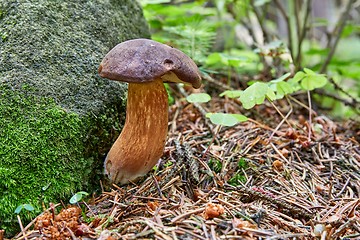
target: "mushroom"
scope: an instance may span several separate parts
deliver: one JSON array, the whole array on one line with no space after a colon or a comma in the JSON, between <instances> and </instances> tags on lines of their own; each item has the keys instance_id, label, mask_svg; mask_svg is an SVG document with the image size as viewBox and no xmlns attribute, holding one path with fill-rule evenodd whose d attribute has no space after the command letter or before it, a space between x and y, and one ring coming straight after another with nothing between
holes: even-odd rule
<instances>
[{"instance_id":1,"label":"mushroom","mask_svg":"<svg viewBox=\"0 0 360 240\"><path fill-rule=\"evenodd\" d=\"M169 82L186 83L190 84L195 88L201 87L201 78L196 64L186 55L182 52L167 45L146 39L134 39L120 43L107 53L100 65L98 73L101 77L119 81L128 82L128 90L126 116L125 124L121 133L111 148L106 157L104 166L106 174L112 183L124 184L133 181L149 172L162 156L165 146L168 128L168 96L165 88L163 82Z\"/></svg>"}]
</instances>

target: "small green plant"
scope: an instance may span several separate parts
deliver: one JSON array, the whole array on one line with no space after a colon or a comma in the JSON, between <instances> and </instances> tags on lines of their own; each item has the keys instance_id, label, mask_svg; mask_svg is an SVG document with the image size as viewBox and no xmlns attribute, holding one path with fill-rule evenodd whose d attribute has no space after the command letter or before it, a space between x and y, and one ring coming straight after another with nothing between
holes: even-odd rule
<instances>
[{"instance_id":1,"label":"small green plant","mask_svg":"<svg viewBox=\"0 0 360 240\"><path fill-rule=\"evenodd\" d=\"M241 122L247 121L247 117L241 114L237 114L219 113L208 113L207 112L206 117L209 118L212 123L217 125L228 126L233 126Z\"/></svg>"},{"instance_id":2,"label":"small green plant","mask_svg":"<svg viewBox=\"0 0 360 240\"><path fill-rule=\"evenodd\" d=\"M219 160L211 158L209 161L208 165L212 171L213 170L216 173L220 173L222 168L222 162Z\"/></svg>"},{"instance_id":3,"label":"small green plant","mask_svg":"<svg viewBox=\"0 0 360 240\"><path fill-rule=\"evenodd\" d=\"M275 93L275 99L281 99L285 96L289 94L292 94L295 90L296 86L291 85L291 84L286 81L285 80L290 77L291 74L289 73L284 74L284 75L277 79L272 80L269 82L269 86Z\"/></svg>"},{"instance_id":4,"label":"small green plant","mask_svg":"<svg viewBox=\"0 0 360 240\"><path fill-rule=\"evenodd\" d=\"M266 98L272 100L276 99L275 98L275 94L272 90L268 85L267 83L261 82L256 82L254 83L244 90L239 99L245 109L250 109L254 107L254 106L258 104L262 104Z\"/></svg>"},{"instance_id":5,"label":"small green plant","mask_svg":"<svg viewBox=\"0 0 360 240\"><path fill-rule=\"evenodd\" d=\"M239 98L243 92L243 90L227 90L223 92L218 96L222 97L227 96L225 97L232 98Z\"/></svg>"},{"instance_id":6,"label":"small green plant","mask_svg":"<svg viewBox=\"0 0 360 240\"><path fill-rule=\"evenodd\" d=\"M248 165L246 159L242 157L242 158L239 159L238 164L238 168L240 169L244 169L248 168Z\"/></svg>"},{"instance_id":7,"label":"small green plant","mask_svg":"<svg viewBox=\"0 0 360 240\"><path fill-rule=\"evenodd\" d=\"M248 120L246 119L248 118L243 115L239 114L216 113L208 113L207 112L206 117L210 119L211 122L218 125L227 126L232 126L236 124ZM194 93L189 95L186 99L188 102L193 103L205 103L210 101L211 100L211 96L209 94L205 93Z\"/></svg>"},{"instance_id":8,"label":"small green plant","mask_svg":"<svg viewBox=\"0 0 360 240\"><path fill-rule=\"evenodd\" d=\"M297 72L292 80L292 81L297 83L300 82L300 86L305 90L311 91L317 88L320 88L325 86L327 82L328 82L326 77L325 74L318 74L311 70L312 69L304 68L304 70L302 71Z\"/></svg>"},{"instance_id":9,"label":"small green plant","mask_svg":"<svg viewBox=\"0 0 360 240\"><path fill-rule=\"evenodd\" d=\"M251 109L256 105L263 104L267 98L268 101L273 101L284 98L284 97L297 91L305 90L310 91L314 90L314 89L323 87L328 82L326 76L323 74L318 74L308 68L304 68L304 70L296 73L294 77L289 79L292 74L287 73L276 79L266 82L252 82L251 85L244 90L226 90L219 95L223 97L225 96L229 98L235 98L239 99L245 109ZM207 113L206 116L214 124L225 126L233 126L241 122L248 121L247 117L241 114L215 113ZM192 103L196 102L201 103L211 101L211 96L205 93L197 93L190 95L186 98L188 102Z\"/></svg>"},{"instance_id":10,"label":"small green plant","mask_svg":"<svg viewBox=\"0 0 360 240\"><path fill-rule=\"evenodd\" d=\"M233 186L237 186L241 184L241 183L245 183L246 182L246 178L242 173L238 172L233 176L233 177L228 180L228 184L229 184Z\"/></svg>"},{"instance_id":11,"label":"small green plant","mask_svg":"<svg viewBox=\"0 0 360 240\"><path fill-rule=\"evenodd\" d=\"M82 201L84 197L90 195L87 192L81 191L79 192L78 192L71 197L69 201L71 205L72 204L75 204L81 201L81 199Z\"/></svg>"},{"instance_id":12,"label":"small green plant","mask_svg":"<svg viewBox=\"0 0 360 240\"><path fill-rule=\"evenodd\" d=\"M240 158L237 165L238 169L234 176L229 179L228 182L230 185L237 186L241 184L246 182L246 178L242 170L246 170L248 167L248 165L246 159L242 157L243 158Z\"/></svg>"},{"instance_id":13,"label":"small green plant","mask_svg":"<svg viewBox=\"0 0 360 240\"><path fill-rule=\"evenodd\" d=\"M205 93L193 93L186 97L186 100L191 103L197 102L198 103L205 103L210 101L211 100L211 96L209 94Z\"/></svg>"},{"instance_id":14,"label":"small green plant","mask_svg":"<svg viewBox=\"0 0 360 240\"><path fill-rule=\"evenodd\" d=\"M171 161L167 161L164 165L165 168L169 167L173 165L173 162Z\"/></svg>"},{"instance_id":15,"label":"small green plant","mask_svg":"<svg viewBox=\"0 0 360 240\"><path fill-rule=\"evenodd\" d=\"M20 214L20 212L24 209L31 212L35 210L36 209L32 206L34 205L28 204L22 204L20 205L15 209L14 213L16 214Z\"/></svg>"}]
</instances>

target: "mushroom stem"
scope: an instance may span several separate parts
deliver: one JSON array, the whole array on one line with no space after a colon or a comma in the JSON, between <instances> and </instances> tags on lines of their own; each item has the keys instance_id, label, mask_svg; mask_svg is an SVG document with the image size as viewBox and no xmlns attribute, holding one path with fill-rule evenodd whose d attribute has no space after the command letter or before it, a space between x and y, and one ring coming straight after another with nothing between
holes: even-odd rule
<instances>
[{"instance_id":1,"label":"mushroom stem","mask_svg":"<svg viewBox=\"0 0 360 240\"><path fill-rule=\"evenodd\" d=\"M113 145L108 154L105 161L105 172L113 183L125 184L145 174L150 171L160 158L163 153L167 135L168 127L168 96L162 80L163 79L159 78L151 82L143 83L128 83L128 92L126 121L121 133Z\"/></svg>"}]
</instances>

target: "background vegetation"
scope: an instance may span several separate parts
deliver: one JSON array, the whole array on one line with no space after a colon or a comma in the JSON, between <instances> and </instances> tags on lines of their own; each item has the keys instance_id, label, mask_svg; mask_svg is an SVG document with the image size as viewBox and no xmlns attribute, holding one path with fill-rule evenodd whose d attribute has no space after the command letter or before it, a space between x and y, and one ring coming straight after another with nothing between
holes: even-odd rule
<instances>
[{"instance_id":1,"label":"background vegetation","mask_svg":"<svg viewBox=\"0 0 360 240\"><path fill-rule=\"evenodd\" d=\"M151 28L152 39L169 44L181 49L193 58L201 68L205 80L209 81L213 80L208 74L219 79L227 86L230 91L224 92L220 96L239 98L245 108L250 108L256 104L262 103L265 99L272 100L281 99L285 95L306 93L307 91L314 90L310 97L316 100L315 109L328 110L335 117L357 118L359 113L360 79L359 2L354 0L344 1L320 1L304 0L290 1L248 0L242 1L230 0L197 1L141 0L145 16ZM252 89L242 92L255 82L266 83L266 85L257 83ZM211 91L206 86L205 91ZM192 101L203 101L196 99ZM255 95L255 99L250 98Z\"/></svg>"}]
</instances>

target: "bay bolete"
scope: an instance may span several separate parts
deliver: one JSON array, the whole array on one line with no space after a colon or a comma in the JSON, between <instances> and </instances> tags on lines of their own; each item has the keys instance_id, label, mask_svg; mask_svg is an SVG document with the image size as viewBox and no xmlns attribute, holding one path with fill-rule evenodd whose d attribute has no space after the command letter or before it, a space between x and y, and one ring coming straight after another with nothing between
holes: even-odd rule
<instances>
[{"instance_id":1,"label":"bay bolete","mask_svg":"<svg viewBox=\"0 0 360 240\"><path fill-rule=\"evenodd\" d=\"M136 179L150 171L160 158L162 156L166 140L168 128L168 95L162 82L178 82L190 84L195 88L201 87L201 78L197 66L189 57L179 50L158 42L146 39L134 39L120 43L107 53L100 65L98 73L101 77L119 81L128 82L127 110L125 124L121 133L111 148L105 160L105 172L112 183L125 184Z\"/></svg>"}]
</instances>

